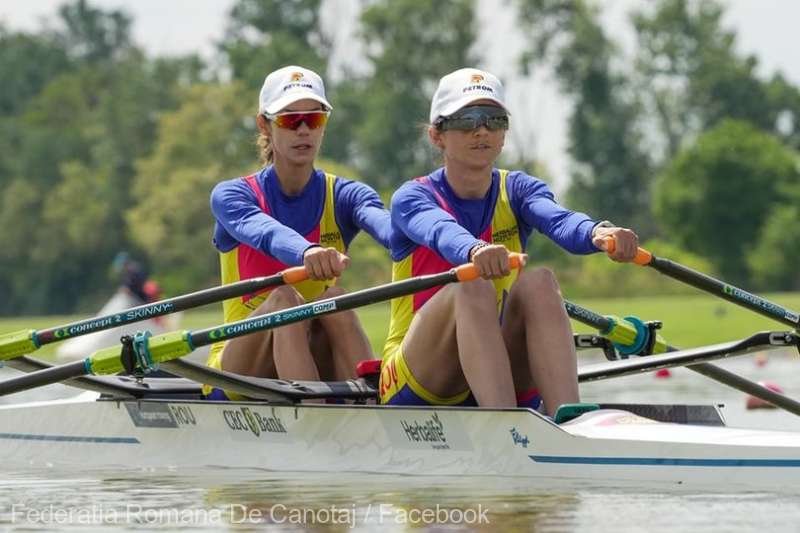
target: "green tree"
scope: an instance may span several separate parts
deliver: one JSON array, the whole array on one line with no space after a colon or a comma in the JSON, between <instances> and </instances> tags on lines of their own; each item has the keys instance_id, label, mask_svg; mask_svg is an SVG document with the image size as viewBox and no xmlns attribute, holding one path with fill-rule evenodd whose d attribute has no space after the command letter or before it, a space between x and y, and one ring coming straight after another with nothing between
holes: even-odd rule
<instances>
[{"instance_id":1,"label":"green tree","mask_svg":"<svg viewBox=\"0 0 800 533\"><path fill-rule=\"evenodd\" d=\"M14 74L4 76L3 89L0 93L0 116L7 117L19 114L29 99L39 93L48 82L71 66L66 53L50 36L13 32L9 32L0 24L0 72Z\"/></svg>"},{"instance_id":2,"label":"green tree","mask_svg":"<svg viewBox=\"0 0 800 533\"><path fill-rule=\"evenodd\" d=\"M473 0L454 0L449 2L408 0L378 0L367 7L360 16L361 34L367 49L367 59L372 71L368 78L362 78L354 90L360 105L358 120L349 122L354 129L354 163L361 172L380 187L393 187L405 180L429 171L433 163L432 153L421 125L427 122L430 99L441 76L454 69L477 64L477 58L468 52L476 37Z\"/></svg>"},{"instance_id":3,"label":"green tree","mask_svg":"<svg viewBox=\"0 0 800 533\"><path fill-rule=\"evenodd\" d=\"M241 81L253 91L259 90L267 73L287 65L296 64L313 70L325 78L331 39L323 32L320 17L320 0L238 0L230 12L225 35L219 47L231 66L233 78Z\"/></svg>"},{"instance_id":4,"label":"green tree","mask_svg":"<svg viewBox=\"0 0 800 533\"><path fill-rule=\"evenodd\" d=\"M3 88L0 92L0 151L3 155L0 159L0 190L18 174L19 162L15 155L19 153L25 126L19 121L28 102L40 92L51 80L72 67L65 50L49 35L40 35L8 31L0 24L0 72L4 73Z\"/></svg>"},{"instance_id":5,"label":"green tree","mask_svg":"<svg viewBox=\"0 0 800 533\"><path fill-rule=\"evenodd\" d=\"M800 89L785 79L781 74L777 72L766 86L767 98L776 112L775 129L776 134L788 145L796 150L800 150Z\"/></svg>"},{"instance_id":6,"label":"green tree","mask_svg":"<svg viewBox=\"0 0 800 533\"><path fill-rule=\"evenodd\" d=\"M745 120L766 131L787 137L797 137L796 127L782 133L777 127L780 114L789 113L795 121L800 117L800 93L778 76L768 83L757 77L758 60L754 56L741 54L737 51L736 32L723 26L724 6L717 1L661 0L632 16L638 39L636 66L641 94L646 97L646 107L658 134L657 142L663 149L662 161L667 161L700 133L727 119Z\"/></svg>"},{"instance_id":7,"label":"green tree","mask_svg":"<svg viewBox=\"0 0 800 533\"><path fill-rule=\"evenodd\" d=\"M257 96L266 75L273 70L293 64L312 69L325 80L327 97L334 107L334 113L327 127L327 138L323 149L326 156L339 160L349 160L353 152L350 120L360 120L358 96L353 91L351 78L346 74L338 86L327 79L327 69L332 49L332 37L323 32L320 9L322 0L238 0L230 12L226 33L219 47L231 69L232 77L241 82L250 90L248 101L252 102L252 114L257 110Z\"/></svg>"},{"instance_id":8,"label":"green tree","mask_svg":"<svg viewBox=\"0 0 800 533\"><path fill-rule=\"evenodd\" d=\"M0 227L4 228L0 242L0 288L3 296L0 300L0 314L11 313L28 313L39 309L36 305L42 304L36 296L43 296L42 283L37 283L34 264L30 259L30 243L36 234L38 221L30 212L38 212L40 204L41 192L37 186L29 181L21 179L14 179L7 183L0 192ZM27 264L32 268L23 268Z\"/></svg>"},{"instance_id":9,"label":"green tree","mask_svg":"<svg viewBox=\"0 0 800 533\"><path fill-rule=\"evenodd\" d=\"M156 145L151 154L137 162L134 183L135 204L126 216L130 235L136 244L146 251L157 275L168 292L185 292L218 281L218 258L211 244L213 218L209 206L210 191L217 182L245 174L255 168L257 157L255 142L255 125L251 115L250 94L240 83L226 85L196 84L184 93L181 106L177 110L163 114L159 121Z\"/></svg>"},{"instance_id":10,"label":"green tree","mask_svg":"<svg viewBox=\"0 0 800 533\"><path fill-rule=\"evenodd\" d=\"M642 140L638 127L640 115L639 102L632 95L631 84L623 73L615 72L611 65L620 58L618 48L606 35L600 23L598 10L583 0L519 0L518 5L521 23L528 31L528 47L522 58L523 71L552 65L562 90L574 103L569 119L569 152L574 162L567 202L571 207L591 213L596 217L614 220L618 224L636 228L642 236L651 235L654 230L649 217L651 166L649 158L642 148Z\"/></svg>"},{"instance_id":11,"label":"green tree","mask_svg":"<svg viewBox=\"0 0 800 533\"><path fill-rule=\"evenodd\" d=\"M64 29L56 33L64 48L73 59L91 64L113 60L133 47L130 33L132 21L131 17L121 10L113 10L105 11L101 9L92 7L84 0L76 0L71 3L66 3L59 8L59 17Z\"/></svg>"},{"instance_id":12,"label":"green tree","mask_svg":"<svg viewBox=\"0 0 800 533\"><path fill-rule=\"evenodd\" d=\"M747 257L747 262L753 274L755 282L761 287L772 290L800 290L800 273L797 268L800 263L800 228L798 224L800 217L800 183L781 188L782 202L770 209L761 230L756 244Z\"/></svg>"},{"instance_id":13,"label":"green tree","mask_svg":"<svg viewBox=\"0 0 800 533\"><path fill-rule=\"evenodd\" d=\"M203 67L195 57L151 61L129 43L129 18L117 12L106 13L87 7L85 2L76 2L64 7L60 25L30 39L61 47L62 56L71 58L63 71L54 72L33 95L18 103L18 115L0 120L0 147L4 155L1 166L0 195L8 203L17 197L24 198L24 210L13 209L13 223L7 220L8 230L0 234L0 247L7 251L10 268L17 271L6 284L9 295L0 306L0 312L70 312L76 308L89 309L110 291L114 282L108 275L108 264L119 248L131 248L125 237L123 215L130 202L130 182L134 172L134 161L151 151L158 112L175 106L179 96L175 89L198 78ZM20 74L25 77L25 64L10 62L22 70Z\"/></svg>"},{"instance_id":14,"label":"green tree","mask_svg":"<svg viewBox=\"0 0 800 533\"><path fill-rule=\"evenodd\" d=\"M695 145L680 152L659 177L654 202L656 214L665 231L665 236L683 245L690 251L708 258L722 275L731 282L745 285L749 283L746 256L754 247L771 210L786 197L781 193L782 187L798 182L797 156L776 138L757 129L747 122L726 120L699 137Z\"/></svg>"}]
</instances>

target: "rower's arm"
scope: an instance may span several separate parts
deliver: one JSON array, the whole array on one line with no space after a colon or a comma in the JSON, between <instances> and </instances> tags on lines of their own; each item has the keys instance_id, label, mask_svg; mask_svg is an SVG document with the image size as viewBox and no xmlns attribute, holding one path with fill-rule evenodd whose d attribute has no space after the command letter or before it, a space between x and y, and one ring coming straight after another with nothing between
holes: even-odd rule
<instances>
[{"instance_id":1,"label":"rower's arm","mask_svg":"<svg viewBox=\"0 0 800 533\"><path fill-rule=\"evenodd\" d=\"M570 210L556 202L554 194L544 182L524 173L520 172L509 176L508 185L512 206L528 227L536 229L566 250L574 254L590 254L598 251L592 242L592 230L597 223L584 213Z\"/></svg>"},{"instance_id":2,"label":"rower's arm","mask_svg":"<svg viewBox=\"0 0 800 533\"><path fill-rule=\"evenodd\" d=\"M344 241L348 244L359 230L363 230L384 247L388 249L390 245L391 227L391 220L390 215L376 191L366 184L341 178L337 178L335 199L336 203L337 221L342 229ZM345 213L349 215L346 219L339 219L339 213Z\"/></svg>"},{"instance_id":3,"label":"rower's arm","mask_svg":"<svg viewBox=\"0 0 800 533\"><path fill-rule=\"evenodd\" d=\"M288 265L303 266L303 254L312 244L297 232L262 211L254 194L242 180L230 180L218 184L212 191L211 200L211 210L217 222L236 240L275 258Z\"/></svg>"},{"instance_id":4,"label":"rower's arm","mask_svg":"<svg viewBox=\"0 0 800 533\"><path fill-rule=\"evenodd\" d=\"M421 185L415 182L407 182L393 196L392 201L391 216L393 225L415 243L434 250L452 264L460 264L469 263L469 251L481 241L458 223L454 217L439 206L433 196Z\"/></svg>"}]
</instances>

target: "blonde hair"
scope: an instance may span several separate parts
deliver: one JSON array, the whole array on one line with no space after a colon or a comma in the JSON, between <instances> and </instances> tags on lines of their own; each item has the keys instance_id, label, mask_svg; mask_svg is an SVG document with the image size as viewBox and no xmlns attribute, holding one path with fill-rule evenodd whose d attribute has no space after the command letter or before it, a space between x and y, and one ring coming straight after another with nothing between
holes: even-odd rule
<instances>
[{"instance_id":1,"label":"blonde hair","mask_svg":"<svg viewBox=\"0 0 800 533\"><path fill-rule=\"evenodd\" d=\"M270 136L264 134L260 129L256 141L256 145L258 146L259 156L262 164L267 165L273 163L274 159L274 153ZM259 116L264 116L262 115L257 115L257 121Z\"/></svg>"}]
</instances>

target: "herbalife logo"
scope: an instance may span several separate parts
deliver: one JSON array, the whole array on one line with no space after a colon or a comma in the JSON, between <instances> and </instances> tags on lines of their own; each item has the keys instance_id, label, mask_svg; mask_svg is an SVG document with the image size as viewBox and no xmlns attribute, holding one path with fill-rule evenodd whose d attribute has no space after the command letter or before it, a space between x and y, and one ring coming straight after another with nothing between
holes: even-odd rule
<instances>
[{"instance_id":1,"label":"herbalife logo","mask_svg":"<svg viewBox=\"0 0 800 533\"><path fill-rule=\"evenodd\" d=\"M425 442L433 444L438 448L449 448L444 428L444 424L440 419L438 413L434 413L430 418L422 421L414 420L411 421L401 420L401 425L409 441L414 442Z\"/></svg>"}]
</instances>

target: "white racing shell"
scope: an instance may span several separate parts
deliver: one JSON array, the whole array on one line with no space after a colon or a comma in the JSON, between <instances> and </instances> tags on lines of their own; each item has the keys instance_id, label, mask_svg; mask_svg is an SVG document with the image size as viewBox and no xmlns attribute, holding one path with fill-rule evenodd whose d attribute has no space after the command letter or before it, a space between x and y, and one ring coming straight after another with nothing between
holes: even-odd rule
<instances>
[{"instance_id":1,"label":"white racing shell","mask_svg":"<svg viewBox=\"0 0 800 533\"><path fill-rule=\"evenodd\" d=\"M252 402L229 402L154 400L97 400L97 394L88 392L73 399L0 406L0 454L5 468L37 468L55 466L88 468L173 467L190 470L209 467L242 468L286 472L354 472L430 476L493 476L548 479L550 483L658 483L723 487L728 490L778 487L800 493L800 433L661 423L620 410L598 410L559 426L531 410L330 405L273 406Z\"/></svg>"}]
</instances>

